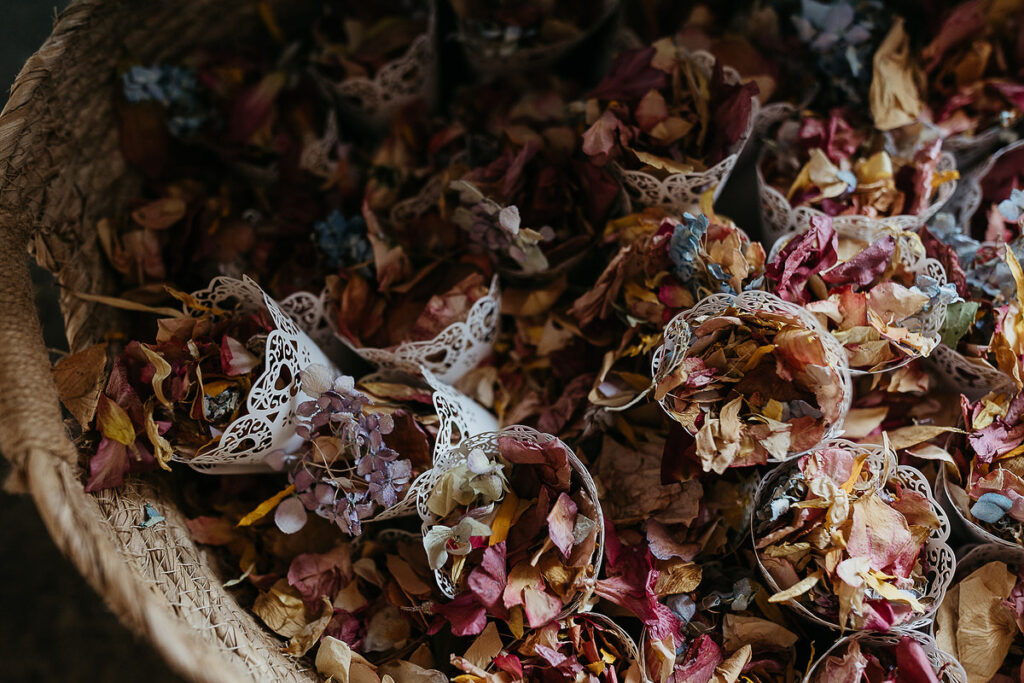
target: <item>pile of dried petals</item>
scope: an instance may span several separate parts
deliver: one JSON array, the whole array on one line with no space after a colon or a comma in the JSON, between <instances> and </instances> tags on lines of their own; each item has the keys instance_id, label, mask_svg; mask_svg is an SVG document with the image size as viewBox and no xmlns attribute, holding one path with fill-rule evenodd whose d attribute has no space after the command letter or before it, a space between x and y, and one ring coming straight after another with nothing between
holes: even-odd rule
<instances>
[{"instance_id":1,"label":"pile of dried petals","mask_svg":"<svg viewBox=\"0 0 1024 683\"><path fill-rule=\"evenodd\" d=\"M1020 120L1024 106L1024 88L1019 80L1024 64L1024 57L1019 38L1024 19L1021 7L1015 3L999 3L982 0L969 0L950 4L937 31L919 53L920 66L925 75L932 120L948 135L981 133L992 127L1013 125Z\"/></svg>"},{"instance_id":2,"label":"pile of dried petals","mask_svg":"<svg viewBox=\"0 0 1024 683\"><path fill-rule=\"evenodd\" d=\"M216 447L222 432L247 410L246 400L251 386L263 369L266 338L275 327L265 312L232 314L222 311L159 320L154 343L131 341L115 360L96 408L95 428L102 436L96 451L89 461L87 492L120 486L128 472L144 471L158 465L168 470L172 455L185 460Z\"/></svg>"},{"instance_id":3,"label":"pile of dried petals","mask_svg":"<svg viewBox=\"0 0 1024 683\"><path fill-rule=\"evenodd\" d=\"M490 619L505 621L514 632L521 632L524 623L535 629L552 622L583 597L599 563L603 521L589 476L564 444L554 438L528 438L517 429L490 434L482 443L475 438L464 456L431 474L432 487L425 503L430 517L424 523L423 541L431 568L449 585L453 601L433 606L433 611L448 621L455 636L480 634Z\"/></svg>"},{"instance_id":4,"label":"pile of dried petals","mask_svg":"<svg viewBox=\"0 0 1024 683\"><path fill-rule=\"evenodd\" d=\"M893 470L896 461L888 448L880 452L881 457L872 457L872 450L843 442L832 442L795 462L783 464L762 483L754 514L753 536L758 559L766 575L780 590L769 599L772 603L793 601L821 621L843 628L885 630L920 619L935 608L929 583L940 579L930 577L924 551L931 535L941 524L935 502L904 484Z\"/></svg>"},{"instance_id":5,"label":"pile of dried petals","mask_svg":"<svg viewBox=\"0 0 1024 683\"><path fill-rule=\"evenodd\" d=\"M947 305L960 299L955 286L930 276L920 268L911 270L906 263L922 264L926 252L920 239L914 232L895 229L880 229L869 235L847 231L837 234L828 216L813 216L808 230L779 245L765 269L768 288L785 300L804 305L843 344L851 369L875 372L893 368L912 358L928 356L939 340L935 333L922 334L927 314L942 319Z\"/></svg>"},{"instance_id":6,"label":"pile of dried petals","mask_svg":"<svg viewBox=\"0 0 1024 683\"><path fill-rule=\"evenodd\" d=\"M734 298L718 294L670 322L654 381L654 397L671 417L696 437L696 453L705 471L723 472L730 467L757 465L786 459L813 448L842 421L850 401L850 380L844 359L834 357L825 332L773 295L752 291Z\"/></svg>"},{"instance_id":7,"label":"pile of dried petals","mask_svg":"<svg viewBox=\"0 0 1024 683\"><path fill-rule=\"evenodd\" d=\"M997 537L1014 544L1024 544L1024 439L1024 393L1009 395L994 392L973 403L962 397L963 422L967 433L950 444L950 451L956 463L956 468L948 469L946 485L953 503L963 516Z\"/></svg>"},{"instance_id":8,"label":"pile of dried petals","mask_svg":"<svg viewBox=\"0 0 1024 683\"><path fill-rule=\"evenodd\" d=\"M455 678L460 683L509 683L522 680L536 680L554 683L572 683L583 680L593 683L640 683L643 679L635 647L627 635L606 617L591 612L558 620L524 634L503 636L495 622L491 622L462 656L452 654L452 664L466 675Z\"/></svg>"},{"instance_id":9,"label":"pile of dried petals","mask_svg":"<svg viewBox=\"0 0 1024 683\"><path fill-rule=\"evenodd\" d=\"M875 642L865 639L851 638L832 651L818 663L809 683L868 683L876 681L883 683L893 683L897 681L909 683L939 683L944 679L929 660L925 649L917 638L901 634L895 642Z\"/></svg>"},{"instance_id":10,"label":"pile of dried petals","mask_svg":"<svg viewBox=\"0 0 1024 683\"><path fill-rule=\"evenodd\" d=\"M657 208L608 222L604 239L619 247L592 288L576 300L570 310L584 332L603 331L616 319L624 330L617 348L606 351L602 371L598 374L589 398L594 405L622 406L644 388L634 379L644 371L639 365L659 342L666 323L707 295L715 293L737 294L760 284L765 258L764 249L726 218L713 214L683 215L681 220L667 215Z\"/></svg>"},{"instance_id":11,"label":"pile of dried petals","mask_svg":"<svg viewBox=\"0 0 1024 683\"><path fill-rule=\"evenodd\" d=\"M801 631L778 606L768 602L769 592L745 572L718 562L702 564L697 587L686 592L658 596L679 620L680 633L658 638L650 631L645 641L645 662L649 678L656 683L683 681L698 683L747 681L753 683L795 683L798 679L796 647ZM659 579L658 585L669 583Z\"/></svg>"},{"instance_id":12,"label":"pile of dried petals","mask_svg":"<svg viewBox=\"0 0 1024 683\"><path fill-rule=\"evenodd\" d=\"M709 78L685 50L669 39L663 39L644 49L625 51L617 57L608 74L589 94L585 106L585 120L589 127L583 135L583 151L595 164L602 165L614 161L628 169L642 169L660 176L704 171L736 151L745 139L757 92L756 83L730 84L726 82L722 65L717 62Z\"/></svg>"},{"instance_id":13,"label":"pile of dried petals","mask_svg":"<svg viewBox=\"0 0 1024 683\"><path fill-rule=\"evenodd\" d=\"M810 116L784 123L779 129L775 146L764 156L759 169L768 184L784 196L792 207L809 206L830 216L861 215L875 218L900 215L916 216L923 213L932 205L940 185L958 178L957 171L938 171L942 139L924 140L916 131L903 129L884 133L857 124L845 110L835 109L825 117Z\"/></svg>"}]
</instances>

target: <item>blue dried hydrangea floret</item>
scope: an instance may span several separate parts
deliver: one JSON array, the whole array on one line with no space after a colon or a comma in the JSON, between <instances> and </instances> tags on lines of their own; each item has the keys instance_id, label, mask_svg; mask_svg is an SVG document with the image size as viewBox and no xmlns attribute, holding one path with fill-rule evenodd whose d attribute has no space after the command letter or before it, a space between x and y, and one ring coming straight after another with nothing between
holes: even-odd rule
<instances>
[{"instance_id":1,"label":"blue dried hydrangea floret","mask_svg":"<svg viewBox=\"0 0 1024 683\"><path fill-rule=\"evenodd\" d=\"M709 226L709 220L704 214L693 215L686 212L683 217L683 222L677 223L669 243L669 256L674 266L674 272L682 282L690 282L694 277L700 251L700 243Z\"/></svg>"},{"instance_id":2,"label":"blue dried hydrangea floret","mask_svg":"<svg viewBox=\"0 0 1024 683\"><path fill-rule=\"evenodd\" d=\"M169 113L167 125L170 132L177 137L185 137L199 130L207 116L200 103L198 78L195 72L189 68L171 65L157 65L149 66L135 65L128 69L122 76L123 93L126 100L133 103L146 102L157 102L167 108Z\"/></svg>"},{"instance_id":3,"label":"blue dried hydrangea floret","mask_svg":"<svg viewBox=\"0 0 1024 683\"><path fill-rule=\"evenodd\" d=\"M957 292L955 284L951 282L945 283L940 285L937 279L922 274L917 276L915 284L911 289L911 291L928 296L929 300L922 309L927 312L937 305L942 304L948 305L954 303L964 301Z\"/></svg>"},{"instance_id":4,"label":"blue dried hydrangea floret","mask_svg":"<svg viewBox=\"0 0 1024 683\"><path fill-rule=\"evenodd\" d=\"M1024 191L1018 189L1014 189L1011 194L1010 198L1002 201L998 206L1000 212L1007 221L1018 221L1024 212Z\"/></svg>"},{"instance_id":5,"label":"blue dried hydrangea floret","mask_svg":"<svg viewBox=\"0 0 1024 683\"><path fill-rule=\"evenodd\" d=\"M345 217L339 210L333 210L326 219L313 224L317 243L328 265L332 268L358 264L372 259L372 247L366 237L366 225L362 216Z\"/></svg>"},{"instance_id":6,"label":"blue dried hydrangea floret","mask_svg":"<svg viewBox=\"0 0 1024 683\"><path fill-rule=\"evenodd\" d=\"M862 0L858 2L818 2L814 0L801 0L799 13L790 17L799 39L818 55L817 68L827 77L842 96L861 102L867 94L866 89L872 73L871 65L874 51L882 29L888 26L884 5L873 0Z\"/></svg>"}]
</instances>

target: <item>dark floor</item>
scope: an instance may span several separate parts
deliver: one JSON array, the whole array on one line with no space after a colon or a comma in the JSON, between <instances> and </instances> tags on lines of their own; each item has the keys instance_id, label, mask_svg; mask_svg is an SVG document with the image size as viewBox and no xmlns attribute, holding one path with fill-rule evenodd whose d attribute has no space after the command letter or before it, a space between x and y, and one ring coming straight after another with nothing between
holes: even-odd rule
<instances>
[{"instance_id":1,"label":"dark floor","mask_svg":"<svg viewBox=\"0 0 1024 683\"><path fill-rule=\"evenodd\" d=\"M148 644L137 640L116 619L68 561L63 558L52 543L31 499L0 492L0 681L26 683L59 681L69 683L120 681L145 681L149 683L169 683L179 681ZM0 103L6 101L8 90L21 66L47 36L57 9L67 3L53 0L0 0ZM41 285L39 298L47 329L47 343L55 348L63 345L62 329L53 296L46 288L46 274L39 272L35 280ZM0 463L0 474L7 468Z\"/></svg>"}]
</instances>

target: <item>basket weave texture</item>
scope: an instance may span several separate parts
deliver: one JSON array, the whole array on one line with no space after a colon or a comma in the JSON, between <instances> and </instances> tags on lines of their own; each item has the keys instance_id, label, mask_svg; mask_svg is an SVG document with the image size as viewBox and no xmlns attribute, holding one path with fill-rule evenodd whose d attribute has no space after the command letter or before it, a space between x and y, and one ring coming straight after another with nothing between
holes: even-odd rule
<instances>
[{"instance_id":1,"label":"basket weave texture","mask_svg":"<svg viewBox=\"0 0 1024 683\"><path fill-rule=\"evenodd\" d=\"M58 16L51 36L21 70L0 118L0 451L14 465L9 487L31 493L54 540L131 631L151 641L173 667L190 680L202 681L319 681L305 660L294 660L280 653L281 644L228 594L212 564L191 539L171 491L157 480L130 478L122 489L85 494L79 457L65 429L33 298L27 253L57 277L69 346L75 352L101 340L117 314L75 296L70 291L112 294L114 281L96 236L97 220L135 192L140 180L127 170L120 153L114 107L117 64L174 61L201 45L242 39L258 30L257 3L207 0L139 2L135 0L75 0ZM167 522L145 529L137 528L147 501L164 513ZM286 13L294 3L271 1L274 12Z\"/></svg>"}]
</instances>

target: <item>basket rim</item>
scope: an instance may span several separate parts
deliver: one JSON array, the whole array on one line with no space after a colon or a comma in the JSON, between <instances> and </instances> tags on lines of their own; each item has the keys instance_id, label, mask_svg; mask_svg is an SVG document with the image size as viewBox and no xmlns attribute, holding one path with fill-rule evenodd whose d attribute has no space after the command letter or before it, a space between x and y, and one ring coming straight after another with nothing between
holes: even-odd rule
<instances>
[{"instance_id":1,"label":"basket rim","mask_svg":"<svg viewBox=\"0 0 1024 683\"><path fill-rule=\"evenodd\" d=\"M53 111L60 108L59 94L75 82L86 97L106 96L103 88L84 89L80 81L97 65L82 56L98 52L97 42L107 47L168 10L154 5L150 14L139 13L137 22L125 22L129 12L138 13L140 8L124 0L73 0L57 16L51 33L18 73L0 117L0 258L0 387L0 452L13 465L8 487L31 495L53 541L129 630L150 642L171 668L188 680L208 682L255 680L260 669L269 673L277 660L262 662L249 625L271 636L220 587L204 558L186 532L182 516L152 539L163 547L154 547L130 524L117 523L105 513L100 497L85 493L78 453L66 431L35 304L29 269L29 245L43 246L40 238L57 223L46 212L65 210L52 186L68 169L67 158L51 147L51 142L68 146L67 129L57 127ZM189 576L171 589L165 585L187 561L204 585L195 584ZM36 258L60 279L71 263L58 263L46 252ZM209 617L212 634L193 627L188 616ZM241 621L224 621L211 605L238 613ZM210 10L219 0L195 0L196 11ZM292 679L316 680L296 669ZM177 549L190 551L188 559L173 552ZM93 85L106 76L105 72L92 78ZM66 329L70 312L65 308Z\"/></svg>"}]
</instances>

